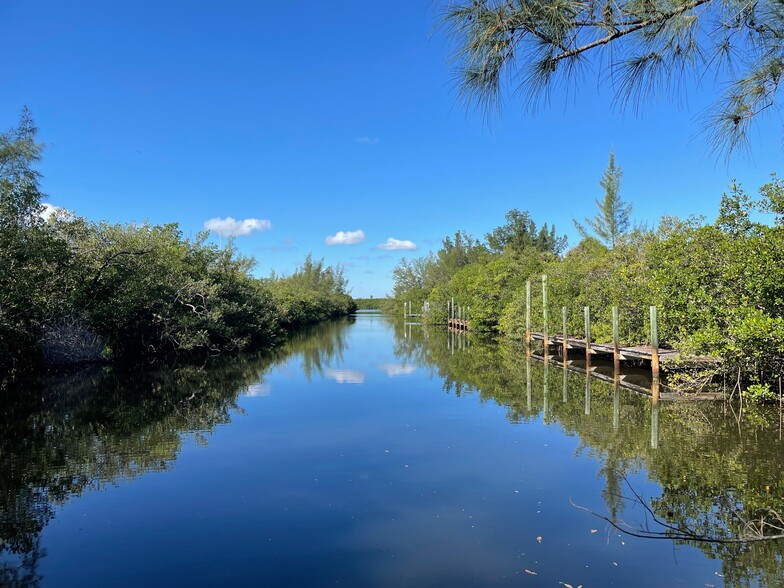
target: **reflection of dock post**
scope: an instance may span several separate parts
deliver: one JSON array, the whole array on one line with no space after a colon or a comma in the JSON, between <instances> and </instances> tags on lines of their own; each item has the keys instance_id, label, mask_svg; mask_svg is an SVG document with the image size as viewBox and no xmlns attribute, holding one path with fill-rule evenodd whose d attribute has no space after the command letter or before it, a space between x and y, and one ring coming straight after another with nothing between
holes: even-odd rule
<instances>
[{"instance_id":1,"label":"reflection of dock post","mask_svg":"<svg viewBox=\"0 0 784 588\"><path fill-rule=\"evenodd\" d=\"M531 281L527 279L526 286L526 315L525 319L526 323L525 343L526 349L526 354L529 358L531 354Z\"/></svg>"},{"instance_id":2,"label":"reflection of dock post","mask_svg":"<svg viewBox=\"0 0 784 588\"><path fill-rule=\"evenodd\" d=\"M652 376L654 380L658 380L660 368L659 359L659 352L658 348L659 344L658 337L658 331L657 310L656 306L650 306L650 328L651 364Z\"/></svg>"},{"instance_id":3,"label":"reflection of dock post","mask_svg":"<svg viewBox=\"0 0 784 588\"><path fill-rule=\"evenodd\" d=\"M567 404L568 401L568 371L564 365L563 372L563 394L562 401Z\"/></svg>"},{"instance_id":4,"label":"reflection of dock post","mask_svg":"<svg viewBox=\"0 0 784 588\"><path fill-rule=\"evenodd\" d=\"M651 449L658 449L659 443L659 405L657 401L656 403L652 403L651 410Z\"/></svg>"},{"instance_id":5,"label":"reflection of dock post","mask_svg":"<svg viewBox=\"0 0 784 588\"><path fill-rule=\"evenodd\" d=\"M613 364L615 377L618 377L620 369L620 358L619 335L619 315L617 306L613 306L612 309L613 335Z\"/></svg>"},{"instance_id":6,"label":"reflection of dock post","mask_svg":"<svg viewBox=\"0 0 784 588\"><path fill-rule=\"evenodd\" d=\"M532 392L531 369L531 360L529 356L526 360L526 378L527 400L527 410L530 412L532 409Z\"/></svg>"},{"instance_id":7,"label":"reflection of dock post","mask_svg":"<svg viewBox=\"0 0 784 588\"><path fill-rule=\"evenodd\" d=\"M541 278L542 280L542 296L543 330L543 348L544 346L543 354L546 360L549 350L548 325L548 298L547 275L543 274Z\"/></svg>"},{"instance_id":8,"label":"reflection of dock post","mask_svg":"<svg viewBox=\"0 0 784 588\"><path fill-rule=\"evenodd\" d=\"M590 366L588 363L586 366L585 399L585 415L591 415L591 375Z\"/></svg>"},{"instance_id":9,"label":"reflection of dock post","mask_svg":"<svg viewBox=\"0 0 784 588\"><path fill-rule=\"evenodd\" d=\"M659 383L658 372L652 380L651 395L651 448L658 449L659 435Z\"/></svg>"},{"instance_id":10,"label":"reflection of dock post","mask_svg":"<svg viewBox=\"0 0 784 588\"><path fill-rule=\"evenodd\" d=\"M562 323L563 339L562 343L563 349L563 356L564 368L566 365L568 353L567 334L567 307L563 306L562 309Z\"/></svg>"},{"instance_id":11,"label":"reflection of dock post","mask_svg":"<svg viewBox=\"0 0 784 588\"><path fill-rule=\"evenodd\" d=\"M544 373L543 374L543 419L546 424L548 420L549 399L548 380L549 366L547 360L543 364Z\"/></svg>"},{"instance_id":12,"label":"reflection of dock post","mask_svg":"<svg viewBox=\"0 0 784 588\"><path fill-rule=\"evenodd\" d=\"M613 428L615 432L619 429L620 417L620 378L616 376L614 384L613 416Z\"/></svg>"}]
</instances>

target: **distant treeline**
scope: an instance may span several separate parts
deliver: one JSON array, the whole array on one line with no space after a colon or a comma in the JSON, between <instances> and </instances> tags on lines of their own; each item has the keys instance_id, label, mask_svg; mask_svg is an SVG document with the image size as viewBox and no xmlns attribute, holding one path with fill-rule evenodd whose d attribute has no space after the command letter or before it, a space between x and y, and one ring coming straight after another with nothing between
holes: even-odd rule
<instances>
[{"instance_id":1,"label":"distant treeline","mask_svg":"<svg viewBox=\"0 0 784 588\"><path fill-rule=\"evenodd\" d=\"M354 298L354 302L358 310L359 309L380 309L384 308L385 303L386 299L380 298Z\"/></svg>"},{"instance_id":2,"label":"distant treeline","mask_svg":"<svg viewBox=\"0 0 784 588\"><path fill-rule=\"evenodd\" d=\"M505 223L480 240L460 232L443 240L440 250L418 259L404 260L394 269L394 295L388 306L396 312L409 300L416 311L429 301L426 322L445 323L448 300L468 310L471 329L496 331L513 338L522 338L525 330L525 283L532 280L534 331L542 328L542 274L548 275L550 332L561 331L562 307L567 307L567 331L581 337L584 330L583 307L591 308L593 339L608 342L612 336L612 306L619 306L622 344L647 343L649 306L658 306L660 341L688 352L713 355L724 359L718 376L724 375L729 388L744 389L750 397L776 398L784 368L784 182L776 177L760 189L760 199L751 199L736 183L722 196L717 221L709 224L701 218L663 218L656 230L629 225L630 207L618 198L620 171L612 162L601 184L612 197L598 200L599 214L585 223L589 229L578 223L583 239L566 253L566 239L557 237L553 227L538 228L527 212L509 211ZM768 223L752 221L767 215Z\"/></svg>"},{"instance_id":3,"label":"distant treeline","mask_svg":"<svg viewBox=\"0 0 784 588\"><path fill-rule=\"evenodd\" d=\"M19 369L44 363L57 364L106 359L156 357L187 353L213 354L275 344L292 328L349 313L355 309L341 268L331 268L309 256L291 276L257 279L250 274L255 260L238 255L231 242L225 248L207 243L207 232L190 239L183 236L175 223L166 225L97 223L59 211L52 213L42 206L38 172L33 168L42 153L33 121L25 109L17 127L0 135L0 380Z\"/></svg>"}]
</instances>

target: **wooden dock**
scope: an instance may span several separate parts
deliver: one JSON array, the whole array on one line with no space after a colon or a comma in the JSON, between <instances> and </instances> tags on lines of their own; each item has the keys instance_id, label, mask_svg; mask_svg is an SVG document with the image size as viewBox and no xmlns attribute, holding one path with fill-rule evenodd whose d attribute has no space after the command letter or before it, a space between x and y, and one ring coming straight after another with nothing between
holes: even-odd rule
<instances>
[{"instance_id":1,"label":"wooden dock","mask_svg":"<svg viewBox=\"0 0 784 588\"><path fill-rule=\"evenodd\" d=\"M705 368L715 366L720 361L716 358L705 356L693 356L685 355L677 350L659 348L658 353L658 358L662 367L670 369L687 368ZM567 350L579 350L585 352L587 347L590 354L595 356L615 357L615 348L613 344L587 343L585 339L568 337L565 346ZM618 359L622 361L632 361L636 360L648 362L653 361L654 349L650 346L618 346ZM549 346L557 347L562 350L564 346L564 337L557 335L547 335ZM531 332L531 340L545 341L545 333Z\"/></svg>"},{"instance_id":2,"label":"wooden dock","mask_svg":"<svg viewBox=\"0 0 784 588\"><path fill-rule=\"evenodd\" d=\"M447 321L447 327L451 329L466 331L468 330L468 319L448 318Z\"/></svg>"}]
</instances>

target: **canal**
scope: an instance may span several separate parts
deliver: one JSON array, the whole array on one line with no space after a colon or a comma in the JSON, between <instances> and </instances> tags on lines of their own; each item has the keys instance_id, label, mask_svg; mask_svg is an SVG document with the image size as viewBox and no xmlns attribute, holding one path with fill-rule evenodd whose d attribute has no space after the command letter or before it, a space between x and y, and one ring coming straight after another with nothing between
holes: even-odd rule
<instances>
[{"instance_id":1,"label":"canal","mask_svg":"<svg viewBox=\"0 0 784 588\"><path fill-rule=\"evenodd\" d=\"M448 334L369 311L304 332L273 353L127 372L98 368L25 382L3 392L0 441L0 585L45 586L231 585L236 586L612 586L784 586L784 542L714 543L700 540L750 534L754 521L773 521L770 509L784 511L784 458L780 415L777 409L733 406L723 402L659 402L581 374L526 358L521 348L489 339ZM605 518L627 529L657 534L690 532L694 539L638 538L618 531Z\"/></svg>"}]
</instances>

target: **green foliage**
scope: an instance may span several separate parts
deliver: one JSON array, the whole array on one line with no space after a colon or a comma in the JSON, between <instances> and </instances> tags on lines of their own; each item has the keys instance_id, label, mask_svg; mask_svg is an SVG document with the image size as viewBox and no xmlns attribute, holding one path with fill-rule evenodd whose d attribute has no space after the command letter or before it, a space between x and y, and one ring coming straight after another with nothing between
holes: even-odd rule
<instances>
[{"instance_id":1,"label":"green foliage","mask_svg":"<svg viewBox=\"0 0 784 588\"><path fill-rule=\"evenodd\" d=\"M415 309L422 308L426 301L430 305L425 317L426 322L441 323L446 321L448 305L453 302L469 314L471 329L497 330L504 310L512 301L517 291L524 285L526 278L541 270L549 260L556 259L565 246L566 238L556 236L555 228L546 224L538 229L528 213L514 209L505 214L506 223L486 235L487 245L459 231L452 238L445 238L440 249L435 253L415 260L402 260L393 271L395 282L392 309L396 311L405 302L410 302Z\"/></svg>"},{"instance_id":2,"label":"green foliage","mask_svg":"<svg viewBox=\"0 0 784 588\"><path fill-rule=\"evenodd\" d=\"M595 73L599 82L610 81L617 105L639 107L641 103L663 93L682 99L685 79L702 80L708 69L728 82L726 91L718 95L713 108L703 115L704 127L710 138L708 145L727 154L746 146L750 124L761 114L780 107L777 101L784 65L784 7L776 0L749 3L739 0L619 0L611 2L560 0L459 0L446 3L442 22L455 45L453 57L461 96L468 106L478 105L488 113L502 103L507 83L514 81L530 109L548 103L555 85L578 86L587 71Z\"/></svg>"},{"instance_id":3,"label":"green foliage","mask_svg":"<svg viewBox=\"0 0 784 588\"><path fill-rule=\"evenodd\" d=\"M66 251L41 216L42 211L39 175L33 166L39 160L42 147L36 140L37 130L26 107L21 114L18 126L0 135L0 370L14 369L18 362L17 350L32 351L56 291L59 269Z\"/></svg>"},{"instance_id":4,"label":"green foliage","mask_svg":"<svg viewBox=\"0 0 784 588\"><path fill-rule=\"evenodd\" d=\"M441 251L417 260L404 260L395 270L394 311L399 312L403 302L411 301L416 309L429 302L427 322L444 324L449 302L468 310L472 330L497 330L512 338L521 339L525 336L526 280L532 280L531 327L535 332L543 329L541 274L548 275L549 333L562 332L562 308L567 309L567 334L584 337L583 307L590 308L592 339L597 342L612 341L612 306L619 308L621 345L640 345L650 342L649 306L656 306L659 313L659 345L723 359L721 370L732 382L773 384L784 368L784 182L775 177L760 189L761 200L752 200L736 182L722 197L716 222L711 224L701 219L663 218L657 232L639 227L629 230L628 208L617 198L619 172L612 159L603 183L611 197L592 225L603 242L589 235L563 256L555 255L554 241L536 242L537 231L528 214L514 210L506 215L506 223L487 235L488 245L469 241L470 247L455 245L463 242L459 232L455 242L447 238ZM760 213L773 214L773 225L755 222Z\"/></svg>"},{"instance_id":5,"label":"green foliage","mask_svg":"<svg viewBox=\"0 0 784 588\"><path fill-rule=\"evenodd\" d=\"M371 297L369 298L354 298L353 300L355 305L358 310L371 309L376 309L380 310L384 308L385 303L386 299L382 298L377 298Z\"/></svg>"},{"instance_id":6,"label":"green foliage","mask_svg":"<svg viewBox=\"0 0 784 588\"><path fill-rule=\"evenodd\" d=\"M771 388L770 384L752 384L747 387L743 394L745 398L752 402L761 402L777 400L777 395Z\"/></svg>"},{"instance_id":7,"label":"green foliage","mask_svg":"<svg viewBox=\"0 0 784 588\"><path fill-rule=\"evenodd\" d=\"M536 224L530 217L529 213L513 209L506 213L505 218L507 222L486 235L487 244L490 250L496 253L501 253L508 250L514 252L520 253L531 247L545 253L550 253L554 255L561 255L566 245L566 237L557 237L554 226L548 228L547 222L537 231Z\"/></svg>"},{"instance_id":8,"label":"green foliage","mask_svg":"<svg viewBox=\"0 0 784 588\"><path fill-rule=\"evenodd\" d=\"M301 266L290 276L270 281L269 285L277 304L281 323L288 328L319 322L350 313L357 308L347 290L347 282L344 276L342 267L332 268L325 265L323 259L314 261L310 253Z\"/></svg>"},{"instance_id":9,"label":"green foliage","mask_svg":"<svg viewBox=\"0 0 784 588\"><path fill-rule=\"evenodd\" d=\"M599 184L604 191L604 198L595 200L598 211L595 217L585 219L585 226L575 220L574 224L580 234L585 239L592 234L612 250L619 241L628 231L630 226L631 204L624 202L620 194L620 182L622 175L621 169L615 165L615 152L611 151L609 157L609 163Z\"/></svg>"},{"instance_id":10,"label":"green foliage","mask_svg":"<svg viewBox=\"0 0 784 588\"><path fill-rule=\"evenodd\" d=\"M185 239L177 225L116 225L90 222L69 214L57 214L44 221L35 163L40 159L41 145L36 142L36 128L26 108L16 128L0 135L0 373L12 373L20 366L35 364L39 359L57 363L167 355L196 352L214 354L276 343L285 330L348 313L355 308L341 267L331 268L309 256L293 275L280 279L259 280L251 275L255 261L238 255L232 243L223 248L206 243L207 233Z\"/></svg>"}]
</instances>

